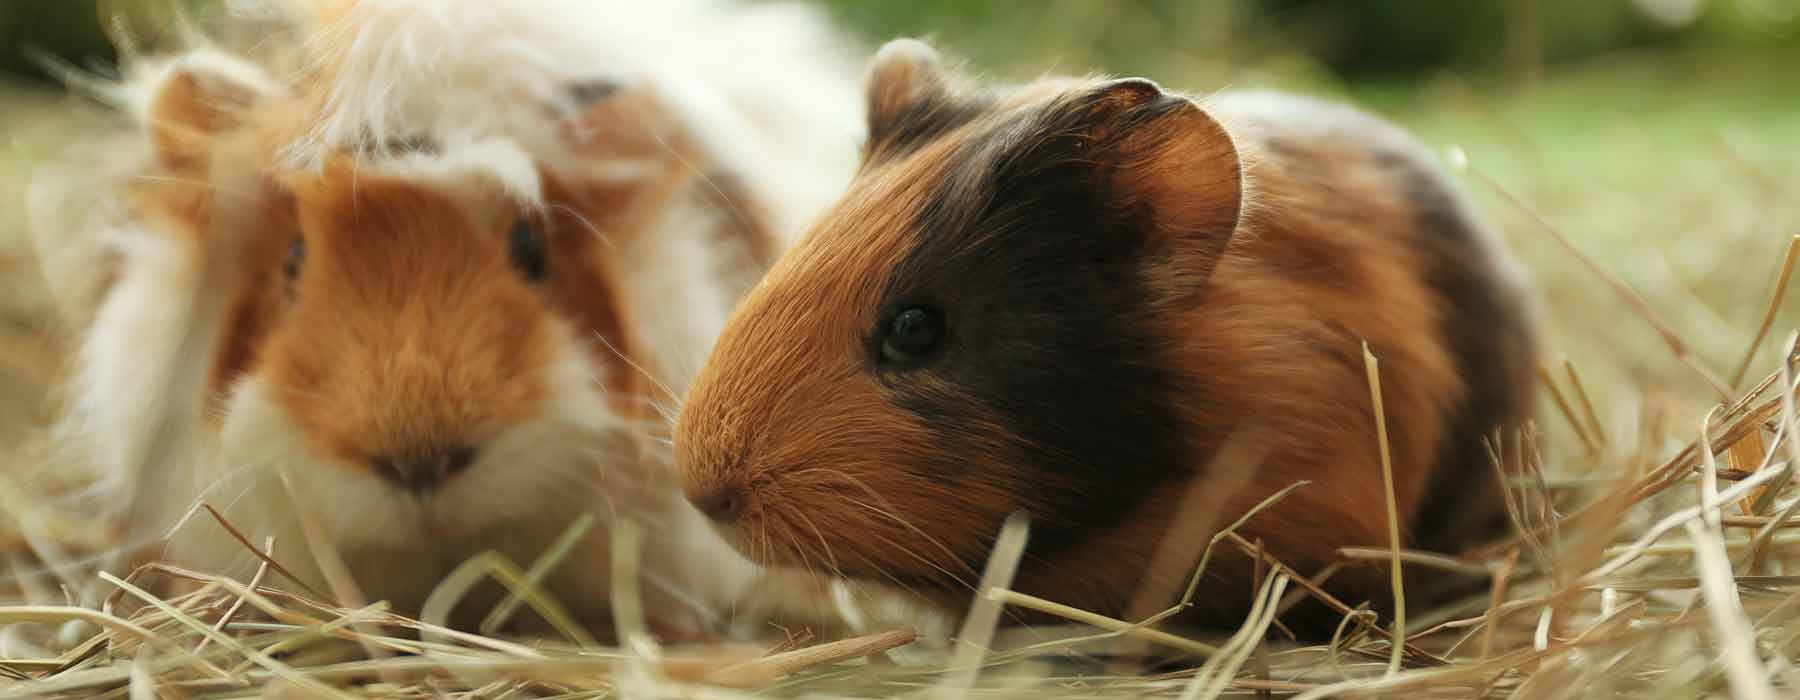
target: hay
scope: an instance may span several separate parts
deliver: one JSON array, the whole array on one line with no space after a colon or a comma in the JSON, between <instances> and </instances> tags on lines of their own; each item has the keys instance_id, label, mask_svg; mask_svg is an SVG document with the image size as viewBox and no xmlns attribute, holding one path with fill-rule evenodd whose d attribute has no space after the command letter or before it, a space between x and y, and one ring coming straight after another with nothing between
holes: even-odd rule
<instances>
[{"instance_id":1,"label":"hay","mask_svg":"<svg viewBox=\"0 0 1800 700\"><path fill-rule=\"evenodd\" d=\"M551 619L561 639L507 639L494 632L507 616L561 617L560 607L534 585L558 561L555 551L527 567L487 554L459 569L423 620L404 617L340 591L295 593L270 559L246 582L154 563L121 577L99 576L94 568L121 539L78 507L83 474L44 462L41 439L15 425L0 425L0 548L7 570L0 582L0 698L609 698L621 696L890 698L933 695L978 698L1455 697L1777 697L1800 690L1800 491L1794 484L1800 446L1793 396L1795 336L1764 342L1795 322L1782 303L1797 253L1794 232L1727 226L1750 216L1792 222L1794 207L1777 199L1799 181L1724 146L1725 171L1754 170L1754 190L1701 190L1695 174L1635 173L1633 202L1606 206L1608 181L1579 186L1522 174L1473 145L1476 177L1546 291L1561 358L1543 367L1542 452L1499 443L1495 453L1521 457L1529 469L1508 483L1515 535L1461 559L1371 545L1343 550L1344 559L1489 576L1493 586L1477 595L1429 608L1409 607L1404 627L1328 594L1311 578L1227 529L1207 544L1239 549L1260 563L1255 609L1239 630L1198 633L1135 619L1110 619L997 587L978 600L1050 613L1077 624L1067 630L1000 631L978 623L957 647L889 629L841 640L659 645L646 640L631 590L618 591L621 645L605 644L570 621ZM0 298L0 380L8 381L0 419L36 425L62 345L49 326L29 260L8 244L0 257L0 280L23 291ZM1279 614L1305 598L1318 598L1344 617L1333 643L1308 646L1284 640ZM512 593L476 632L447 629L440 610L470 584L497 579ZM1104 655L1126 638L1194 660L1171 672L1120 672ZM1640 243L1619 241L1643 216L1673 219ZM1644 250L1669 251L1669 266L1702 265L1687 277L1649 263ZM1579 172L1592 150L1539 155ZM1681 212L1701 207L1719 228L1690 228ZM1482 111L1444 109L1471 132ZM187 583L180 594L152 595L151 581ZM628 530L616 552L629 568L633 549ZM1617 150L1640 144L1629 133L1610 142ZM1713 162L1683 150L1685 164Z\"/></svg>"},{"instance_id":2,"label":"hay","mask_svg":"<svg viewBox=\"0 0 1800 700\"><path fill-rule=\"evenodd\" d=\"M1374 619L1351 601L1330 600L1315 584L1228 529L1213 539L1266 562L1255 607L1242 629L1222 639L1107 618L993 586L981 598L991 605L955 647L917 646L910 630L892 630L810 646L711 644L660 647L648 641L630 589L616 595L623 647L605 646L564 623L567 640L507 640L444 628L441 611L410 620L375 606L341 605L267 584L280 562L267 562L249 583L156 564L122 578L97 574L113 593L99 605L33 603L0 607L0 623L12 625L0 646L0 698L179 697L501 697L594 698L639 694L729 698L748 692L781 696L890 697L931 693L944 697L1166 697L1197 700L1231 696L1558 697L1597 688L1640 697L1726 695L1767 699L1800 686L1792 660L1800 642L1800 576L1782 574L1800 551L1800 537L1780 535L1800 508L1787 461L1795 454L1792 374L1784 363L1749 392L1709 413L1690 441L1654 464L1621 465L1625 479L1584 482L1595 498L1559 514L1549 504L1570 502L1539 472L1514 482L1518 535L1473 559L1370 547L1345 549L1345 557L1491 575L1494 587L1480 596L1416 614L1410 627ZM554 563L555 552L526 569L484 554L448 578L450 600L481 578L499 579L514 592L489 621L530 608L556 618L560 608L534 585ZM1084 648L1122 635L1205 660L1192 671L1156 675L1110 675ZM1346 616L1338 640L1328 646L1298 646L1270 634L1289 590L1322 598ZM1088 625L1091 633L1049 642L986 645L1001 605L1026 607ZM1771 438L1760 463L1723 468L1716 456L1747 440ZM191 582L191 592L160 599L141 584L153 577ZM1565 418L1597 437L1598 418L1584 409ZM626 568L636 550L625 527L615 551ZM1011 536L994 581L1003 582L1019 543ZM72 539L58 545L74 551L86 543ZM1637 509L1660 517L1625 517ZM1580 380L1564 366L1571 387Z\"/></svg>"}]
</instances>

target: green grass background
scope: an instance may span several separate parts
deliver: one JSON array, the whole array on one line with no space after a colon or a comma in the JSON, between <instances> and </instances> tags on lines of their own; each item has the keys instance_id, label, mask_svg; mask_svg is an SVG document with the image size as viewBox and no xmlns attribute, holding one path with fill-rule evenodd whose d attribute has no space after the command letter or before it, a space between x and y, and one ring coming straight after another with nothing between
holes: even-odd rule
<instances>
[{"instance_id":1,"label":"green grass background","mask_svg":"<svg viewBox=\"0 0 1800 700\"><path fill-rule=\"evenodd\" d=\"M1200 92L1235 86L1279 87L1351 100L1405 124L1439 151L1461 150L1471 164L1553 222L1585 253L1644 297L1708 368L1727 376L1750 345L1787 242L1800 228L1800 0L1368 0L829 0L822 3L866 48L895 35L926 36L974 70L998 79L1020 80L1051 72L1147 75L1172 88ZM1607 422L1627 431L1649 412L1692 426L1715 398L1611 288L1531 223L1521 210L1472 177L1463 177L1535 275L1552 323L1552 357L1565 354L1579 370ZM68 100L23 58L25 45L37 46L80 64L110 61L94 3L80 0L0 0L0 260L8 334L0 337L0 354L25 348L45 319L31 266L20 251L22 186L35 164L82 134L66 116ZM0 364L0 390L20 397L41 389L43 374ZM1798 316L1788 308L1761 346L1760 373ZM155 24L168 4L126 0L102 3Z\"/></svg>"}]
</instances>

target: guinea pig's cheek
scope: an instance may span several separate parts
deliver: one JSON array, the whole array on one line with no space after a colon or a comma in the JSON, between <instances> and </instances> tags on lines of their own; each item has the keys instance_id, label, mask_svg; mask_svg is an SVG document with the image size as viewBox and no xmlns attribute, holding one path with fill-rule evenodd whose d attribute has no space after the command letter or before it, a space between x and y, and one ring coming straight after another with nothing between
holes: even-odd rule
<instances>
[{"instance_id":1,"label":"guinea pig's cheek","mask_svg":"<svg viewBox=\"0 0 1800 700\"><path fill-rule=\"evenodd\" d=\"M522 418L488 426L477 460L465 474L447 483L432 505L438 516L455 516L455 527L472 528L526 521L554 521L547 526L560 530L581 512L632 513L649 507L667 485L659 482L637 436L637 421L618 412L603 390L590 356L571 343L562 346L543 378L547 391Z\"/></svg>"},{"instance_id":2,"label":"guinea pig's cheek","mask_svg":"<svg viewBox=\"0 0 1800 700\"><path fill-rule=\"evenodd\" d=\"M413 505L390 497L375 478L341 460L322 457L323 449L270 397L273 389L269 383L253 378L238 383L227 402L219 438L223 473L204 500L218 509L235 526L252 533L265 531L273 513L290 513L295 507L304 508L324 529L327 536L341 546L412 546L420 540ZM284 477L292 486L292 494L282 482Z\"/></svg>"},{"instance_id":3,"label":"guinea pig's cheek","mask_svg":"<svg viewBox=\"0 0 1800 700\"><path fill-rule=\"evenodd\" d=\"M315 462L321 450L308 436L306 430L270 396L279 389L260 379L251 378L240 382L231 392L221 430L221 446L231 469L265 469L270 471Z\"/></svg>"}]
</instances>

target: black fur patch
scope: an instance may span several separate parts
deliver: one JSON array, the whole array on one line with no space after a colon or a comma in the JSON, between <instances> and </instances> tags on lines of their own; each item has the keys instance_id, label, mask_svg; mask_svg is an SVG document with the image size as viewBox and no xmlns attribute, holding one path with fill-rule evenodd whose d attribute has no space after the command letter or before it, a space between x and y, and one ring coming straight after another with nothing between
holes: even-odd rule
<instances>
[{"instance_id":1,"label":"black fur patch","mask_svg":"<svg viewBox=\"0 0 1800 700\"><path fill-rule=\"evenodd\" d=\"M1180 403L1200 400L1166 361L1141 271L1149 213L1115 210L1083 127L1081 110L1052 107L986 127L949 156L950 169L915 218L918 244L891 275L881 318L905 306L930 305L944 312L948 346L926 367L896 370L869 364L894 402L932 427L946 463L921 467L949 478L968 468L958 460L992 442L985 426L1005 426L1009 463L1021 465L1015 490L1033 519L1026 564L1052 556L1130 513L1166 481L1186 476L1194 452L1188 428L1177 416ZM873 350L879 331L870 329Z\"/></svg>"},{"instance_id":2,"label":"black fur patch","mask_svg":"<svg viewBox=\"0 0 1800 700\"><path fill-rule=\"evenodd\" d=\"M863 149L863 167L903 156L955 129L967 124L989 111L995 101L991 95L976 93L963 94L947 93L918 98L893 114L872 116L867 140Z\"/></svg>"},{"instance_id":3,"label":"black fur patch","mask_svg":"<svg viewBox=\"0 0 1800 700\"><path fill-rule=\"evenodd\" d=\"M1484 440L1524 415L1534 357L1535 341L1519 300L1507 297L1472 220L1447 190L1440 177L1412 158L1385 151L1374 155L1376 162L1402 183L1423 237L1416 242L1428 260L1427 280L1446 304L1441 329L1469 391L1458 411L1451 416L1427 498L1412 530L1416 546L1439 550L1461 544L1471 533L1467 531L1492 525L1503 513L1480 513L1496 496L1500 485Z\"/></svg>"}]
</instances>

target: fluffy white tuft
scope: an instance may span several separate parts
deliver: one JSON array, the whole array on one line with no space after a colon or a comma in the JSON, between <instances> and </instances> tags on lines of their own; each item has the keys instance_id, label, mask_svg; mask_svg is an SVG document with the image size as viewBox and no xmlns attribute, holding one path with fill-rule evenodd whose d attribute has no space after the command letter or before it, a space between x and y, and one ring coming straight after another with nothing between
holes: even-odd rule
<instances>
[{"instance_id":1,"label":"fluffy white tuft","mask_svg":"<svg viewBox=\"0 0 1800 700\"><path fill-rule=\"evenodd\" d=\"M508 198L529 203L537 203L542 192L539 172L532 157L511 140L491 139L468 142L442 151L402 153L382 162L377 168L382 174L421 183L452 194L464 194L468 199L482 200L484 194L495 189Z\"/></svg>"},{"instance_id":2,"label":"fluffy white tuft","mask_svg":"<svg viewBox=\"0 0 1800 700\"><path fill-rule=\"evenodd\" d=\"M492 2L488 0L362 0L336 13L314 6L297 78L328 82L305 127L283 150L290 166L312 166L333 149L382 155L394 144L430 142L449 152L480 142L507 140L546 163L567 147L551 137L558 122L579 108L572 86L601 81L623 86L651 83L711 154L726 164L754 164L745 171L765 172L780 197L809 212L820 208L850 174L862 128L857 76L823 19L810 9L794 5L740 5L714 0L540 0L536 2ZM790 230L806 217L792 217L777 228Z\"/></svg>"}]
</instances>

